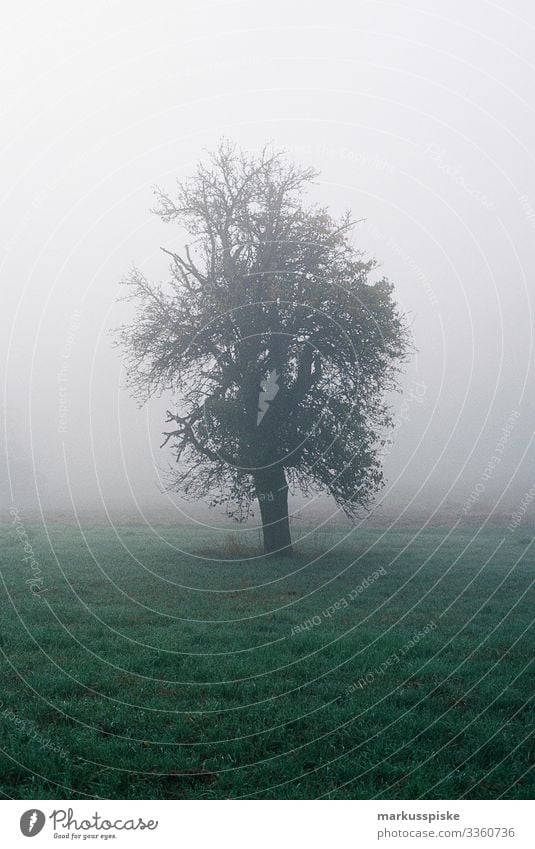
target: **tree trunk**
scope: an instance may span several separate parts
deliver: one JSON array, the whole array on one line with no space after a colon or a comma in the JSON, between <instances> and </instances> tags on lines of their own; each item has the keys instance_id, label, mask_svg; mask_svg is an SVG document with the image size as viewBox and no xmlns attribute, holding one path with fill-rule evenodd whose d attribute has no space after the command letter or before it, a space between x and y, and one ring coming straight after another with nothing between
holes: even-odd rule
<instances>
[{"instance_id":1,"label":"tree trunk","mask_svg":"<svg viewBox=\"0 0 535 849\"><path fill-rule=\"evenodd\" d=\"M288 513L288 488L283 466L267 468L255 476L255 485L256 493L259 503L263 527L264 553L268 555L275 555L289 557L293 556Z\"/></svg>"}]
</instances>

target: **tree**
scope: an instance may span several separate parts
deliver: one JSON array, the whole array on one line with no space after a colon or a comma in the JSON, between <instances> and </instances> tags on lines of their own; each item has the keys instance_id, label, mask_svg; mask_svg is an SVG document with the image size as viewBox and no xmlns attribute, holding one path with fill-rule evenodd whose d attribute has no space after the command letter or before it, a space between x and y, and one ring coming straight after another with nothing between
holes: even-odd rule
<instances>
[{"instance_id":1,"label":"tree","mask_svg":"<svg viewBox=\"0 0 535 849\"><path fill-rule=\"evenodd\" d=\"M129 386L141 401L173 389L181 400L176 411L167 411L165 442L172 446L179 466L168 484L187 498L211 497L211 505L226 503L227 512L239 521L250 515L255 498L260 505L265 553L292 554L288 512L288 488L297 488L306 495L326 490L349 516L367 505L382 483L380 454L391 419L384 400L386 391L393 388L409 345L405 320L393 300L393 287L385 278L371 284L368 277L377 265L352 246L350 213L336 221L324 207L304 204L304 192L318 174L311 168L299 168L283 154L267 148L255 159L224 141L191 178L179 184L174 197L157 189L157 213L165 223L179 222L190 238L181 254L162 248L172 258L169 283L154 286L135 268L125 281L138 308L133 321L118 330L118 343L125 352Z\"/></svg>"}]
</instances>

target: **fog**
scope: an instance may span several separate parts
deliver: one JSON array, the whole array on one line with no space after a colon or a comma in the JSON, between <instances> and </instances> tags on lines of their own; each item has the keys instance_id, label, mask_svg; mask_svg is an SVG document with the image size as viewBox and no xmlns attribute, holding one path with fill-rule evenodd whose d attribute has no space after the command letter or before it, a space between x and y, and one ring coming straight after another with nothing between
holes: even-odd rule
<instances>
[{"instance_id":1,"label":"fog","mask_svg":"<svg viewBox=\"0 0 535 849\"><path fill-rule=\"evenodd\" d=\"M404 393L392 399L396 425L385 465L387 484L378 497L372 521L420 522L507 520L535 482L533 347L533 271L535 260L535 194L533 52L535 10L522 0L504 9L493 3L357 2L99 2L84 4L28 2L4 12L2 47L2 378L5 435L0 496L6 522L10 504L48 520L187 521L222 522L225 517L162 492L161 477L173 457L160 447L166 399L155 399L141 410L125 391L125 373L109 331L127 319L130 307L118 301L120 280L135 264L154 282L168 278L168 259L159 248L180 249L183 233L150 213L155 184L169 191L223 135L253 153L269 141L302 164L316 166L322 173L309 196L339 214L349 207L358 220L353 243L381 262L379 273L395 283L397 300L409 317L416 351L403 377ZM302 519L340 518L328 500L294 500L293 509Z\"/></svg>"}]
</instances>

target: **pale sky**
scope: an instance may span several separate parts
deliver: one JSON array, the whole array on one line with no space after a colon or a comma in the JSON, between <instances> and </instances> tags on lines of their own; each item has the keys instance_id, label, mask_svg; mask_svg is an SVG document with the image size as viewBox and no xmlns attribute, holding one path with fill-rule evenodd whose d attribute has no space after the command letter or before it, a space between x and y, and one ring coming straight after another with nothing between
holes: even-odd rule
<instances>
[{"instance_id":1,"label":"pale sky","mask_svg":"<svg viewBox=\"0 0 535 849\"><path fill-rule=\"evenodd\" d=\"M76 510L113 511L132 517L168 512L188 516L189 506L158 492L158 465L164 468L173 457L160 449L164 401L140 411L126 393L118 352L112 348L109 330L127 318L126 305L116 303L121 277L135 264L153 281L167 277L168 263L158 246L181 247L181 232L150 214L154 184L170 190L223 135L253 153L269 141L322 172L310 198L366 220L355 231L355 244L379 260L410 320L418 352L404 376L405 395L394 400L399 422L386 466L385 508L396 511L459 512L493 457L499 456L473 509L511 511L535 480L533 357L533 304L535 252L535 102L534 65L535 9L524 0L511 3L471 2L270 2L37 2L5 7L0 42L2 68L1 181L2 370L10 476L1 484L2 505L41 503L45 512Z\"/></svg>"}]
</instances>

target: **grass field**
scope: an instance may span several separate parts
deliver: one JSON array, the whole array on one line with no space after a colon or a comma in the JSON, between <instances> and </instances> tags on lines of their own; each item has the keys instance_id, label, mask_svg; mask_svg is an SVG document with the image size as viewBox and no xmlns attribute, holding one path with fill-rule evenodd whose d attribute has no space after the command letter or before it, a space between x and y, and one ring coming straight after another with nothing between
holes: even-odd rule
<instances>
[{"instance_id":1,"label":"grass field","mask_svg":"<svg viewBox=\"0 0 535 849\"><path fill-rule=\"evenodd\" d=\"M534 560L530 531L472 531L437 528L420 532L367 530L302 533L294 561L258 560L258 535L253 532L230 537L222 531L132 527L111 528L27 527L18 535L14 525L2 526L1 597L0 788L4 797L21 798L383 798L387 799L530 798L533 794L533 658ZM26 581L39 577L44 591L35 596Z\"/></svg>"}]
</instances>

